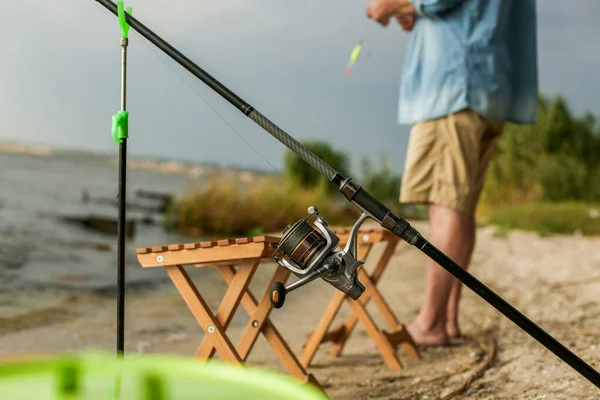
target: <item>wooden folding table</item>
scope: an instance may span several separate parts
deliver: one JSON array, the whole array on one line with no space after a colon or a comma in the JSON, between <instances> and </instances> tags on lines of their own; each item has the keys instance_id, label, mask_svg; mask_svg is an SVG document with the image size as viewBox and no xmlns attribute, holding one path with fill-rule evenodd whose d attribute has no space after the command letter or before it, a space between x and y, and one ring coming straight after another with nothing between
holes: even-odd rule
<instances>
[{"instance_id":1,"label":"wooden folding table","mask_svg":"<svg viewBox=\"0 0 600 400\"><path fill-rule=\"evenodd\" d=\"M163 267L205 333L204 338L196 354L197 359L211 359L217 351L224 361L239 365L245 363L259 335L263 334L272 349L287 371L298 380L321 387L315 377L306 371L321 344L333 340L332 356L338 356L359 321L377 346L387 364L394 369L402 368L395 349L400 343L413 359L419 359L419 355L409 334L394 315L389 306L376 286L389 262L398 242L397 237L382 229L362 229L358 236L359 259L365 260L376 243L387 242L384 252L370 276L363 266L358 269L359 279L367 288L359 300L354 301L341 292L336 291L324 315L304 346L300 361L293 353L269 317L271 311L270 292L271 285L277 281L285 283L291 274L287 269L277 267L260 300L256 299L248 287L260 263L272 263L272 257L280 238L273 236L231 239L185 244L178 244L137 249L138 260L143 268ZM213 313L184 268L185 265L194 265L199 268L216 267L229 286L217 311ZM251 316L240 341L235 347L226 332L239 305ZM392 330L388 332L379 329L365 308L370 299L376 303ZM354 312L342 325L328 333L329 326L346 299ZM336 229L342 247L347 242L350 231L343 229Z\"/></svg>"},{"instance_id":2,"label":"wooden folding table","mask_svg":"<svg viewBox=\"0 0 600 400\"><path fill-rule=\"evenodd\" d=\"M164 246L137 249L138 260L143 268L163 267L206 334L196 354L197 359L212 359L216 350L224 361L239 365L245 362L258 337L262 333L277 356L289 373L300 381L321 387L313 375L308 373L295 356L286 342L269 318L271 307L269 295L271 285L276 281L285 283L291 273L278 266L259 302L247 288L261 262L273 262L271 258L280 238L269 236L256 237ZM229 286L216 313L214 314L183 267L185 265L194 265L201 268L216 267ZM226 331L240 303L250 316L250 320L237 347L233 345Z\"/></svg>"}]
</instances>

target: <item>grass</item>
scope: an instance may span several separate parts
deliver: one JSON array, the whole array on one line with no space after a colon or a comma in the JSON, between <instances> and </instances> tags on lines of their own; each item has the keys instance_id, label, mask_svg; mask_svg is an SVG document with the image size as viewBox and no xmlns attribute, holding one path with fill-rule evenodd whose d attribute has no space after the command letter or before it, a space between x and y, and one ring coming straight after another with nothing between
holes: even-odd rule
<instances>
[{"instance_id":1,"label":"grass","mask_svg":"<svg viewBox=\"0 0 600 400\"><path fill-rule=\"evenodd\" d=\"M359 210L339 195L333 195L317 188L305 188L288 180L276 177L264 177L253 182L244 184L234 179L216 176L202 187L190 187L183 197L179 199L167 220L168 225L173 228L203 236L258 236L266 233L281 232L286 226L306 217L308 207L314 204L332 226L351 226L359 216ZM491 206L489 202L484 202L478 216L480 224L496 227L494 237L506 237L511 230L519 230L535 232L542 236L558 234L580 234L586 236L600 235L600 204L592 204L580 202L533 202L499 206ZM396 205L390 204L390 208L394 209L407 219L426 219L426 209L415 207L398 210Z\"/></svg>"},{"instance_id":2,"label":"grass","mask_svg":"<svg viewBox=\"0 0 600 400\"><path fill-rule=\"evenodd\" d=\"M490 210L486 223L498 227L498 236L504 236L507 230L520 230L537 232L541 236L545 236L557 234L580 234L586 236L600 235L600 205L576 202L565 202L563 203L533 203L514 205L502 207L495 210Z\"/></svg>"},{"instance_id":3,"label":"grass","mask_svg":"<svg viewBox=\"0 0 600 400\"><path fill-rule=\"evenodd\" d=\"M338 197L333 198L318 190L309 190L277 178L265 177L244 187L234 180L216 177L203 187L192 187L177 203L174 209L169 214L168 225L174 228L189 231L195 229L199 235L219 235L254 236L283 230L288 224L292 224L308 215L308 206L315 205L330 225L347 225L353 223L359 215L358 210L347 202L340 201Z\"/></svg>"}]
</instances>

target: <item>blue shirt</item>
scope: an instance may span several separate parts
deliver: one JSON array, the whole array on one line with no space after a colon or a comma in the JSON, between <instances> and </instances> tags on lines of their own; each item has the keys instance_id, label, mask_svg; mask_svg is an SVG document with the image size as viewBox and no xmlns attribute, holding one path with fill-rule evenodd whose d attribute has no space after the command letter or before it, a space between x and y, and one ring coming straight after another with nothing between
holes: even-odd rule
<instances>
[{"instance_id":1,"label":"blue shirt","mask_svg":"<svg viewBox=\"0 0 600 400\"><path fill-rule=\"evenodd\" d=\"M409 41L401 82L398 123L403 124L412 124L420 121L438 118L468 108L489 119L509 122L530 124L536 121L538 90L537 58L536 9L535 0L410 0L419 13Z\"/></svg>"}]
</instances>

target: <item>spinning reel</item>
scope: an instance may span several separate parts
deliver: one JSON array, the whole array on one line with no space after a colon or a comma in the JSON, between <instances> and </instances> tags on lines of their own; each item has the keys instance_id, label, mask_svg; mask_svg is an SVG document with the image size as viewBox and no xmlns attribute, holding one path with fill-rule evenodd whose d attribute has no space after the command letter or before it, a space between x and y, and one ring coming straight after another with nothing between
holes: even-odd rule
<instances>
[{"instance_id":1,"label":"spinning reel","mask_svg":"<svg viewBox=\"0 0 600 400\"><path fill-rule=\"evenodd\" d=\"M369 217L364 212L354 225L352 229L347 243L343 250L335 252L340 241L338 236L329 228L327 222L319 213L316 207L312 206L308 210L308 216L285 229L281 240L273 256L273 260L284 268L290 271L300 279L286 287L280 282L275 282L271 288L271 303L274 308L281 308L288 293L320 277L333 286L355 300L359 298L366 289L357 278L357 268L365 262L357 259L357 236L361 224Z\"/></svg>"}]
</instances>

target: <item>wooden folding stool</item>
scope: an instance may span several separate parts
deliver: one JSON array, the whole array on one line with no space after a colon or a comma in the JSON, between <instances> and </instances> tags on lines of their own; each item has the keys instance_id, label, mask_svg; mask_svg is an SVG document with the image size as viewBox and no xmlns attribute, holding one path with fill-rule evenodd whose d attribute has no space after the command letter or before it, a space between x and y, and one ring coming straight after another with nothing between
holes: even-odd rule
<instances>
[{"instance_id":1,"label":"wooden folding stool","mask_svg":"<svg viewBox=\"0 0 600 400\"><path fill-rule=\"evenodd\" d=\"M313 375L307 372L269 318L271 307L269 295L271 285L276 281L285 283L290 275L289 271L278 266L261 299L257 301L248 288L250 282L261 262L272 262L271 258L280 238L269 236L253 237L188 244L180 244L137 249L137 257L143 268L163 267L171 279L205 333L205 336L196 354L197 359L211 359L217 351L224 361L239 365L246 361L260 333L262 333L277 356L289 373L300 381L322 388ZM194 265L201 268L216 267L229 286L216 314L212 312L185 270L182 265ZM233 345L225 332L240 304L250 316L250 320L237 347ZM236 272L235 265L239 266Z\"/></svg>"},{"instance_id":2,"label":"wooden folding stool","mask_svg":"<svg viewBox=\"0 0 600 400\"><path fill-rule=\"evenodd\" d=\"M358 278L367 289L357 301L353 300L338 290L333 297L315 330L309 334L307 340L304 345L300 359L303 366L309 367L320 345L327 342L333 342L330 357L338 357L359 320L377 347L387 365L397 371L403 367L396 353L399 344L403 347L411 359L419 361L420 357L413 340L403 324L399 322L381 293L376 287L390 260L400 239L387 230L380 228L359 230L358 239L358 259L368 262L367 258L372 248L377 243L386 242L386 246L371 275L366 270L362 265L358 270ZM390 328L391 332L380 329L367 311L366 306L370 300L374 301ZM345 299L352 309L352 313L347 320L336 328L331 330L329 328ZM340 246L344 246L348 240L350 231L346 229L334 229L340 240Z\"/></svg>"}]
</instances>

